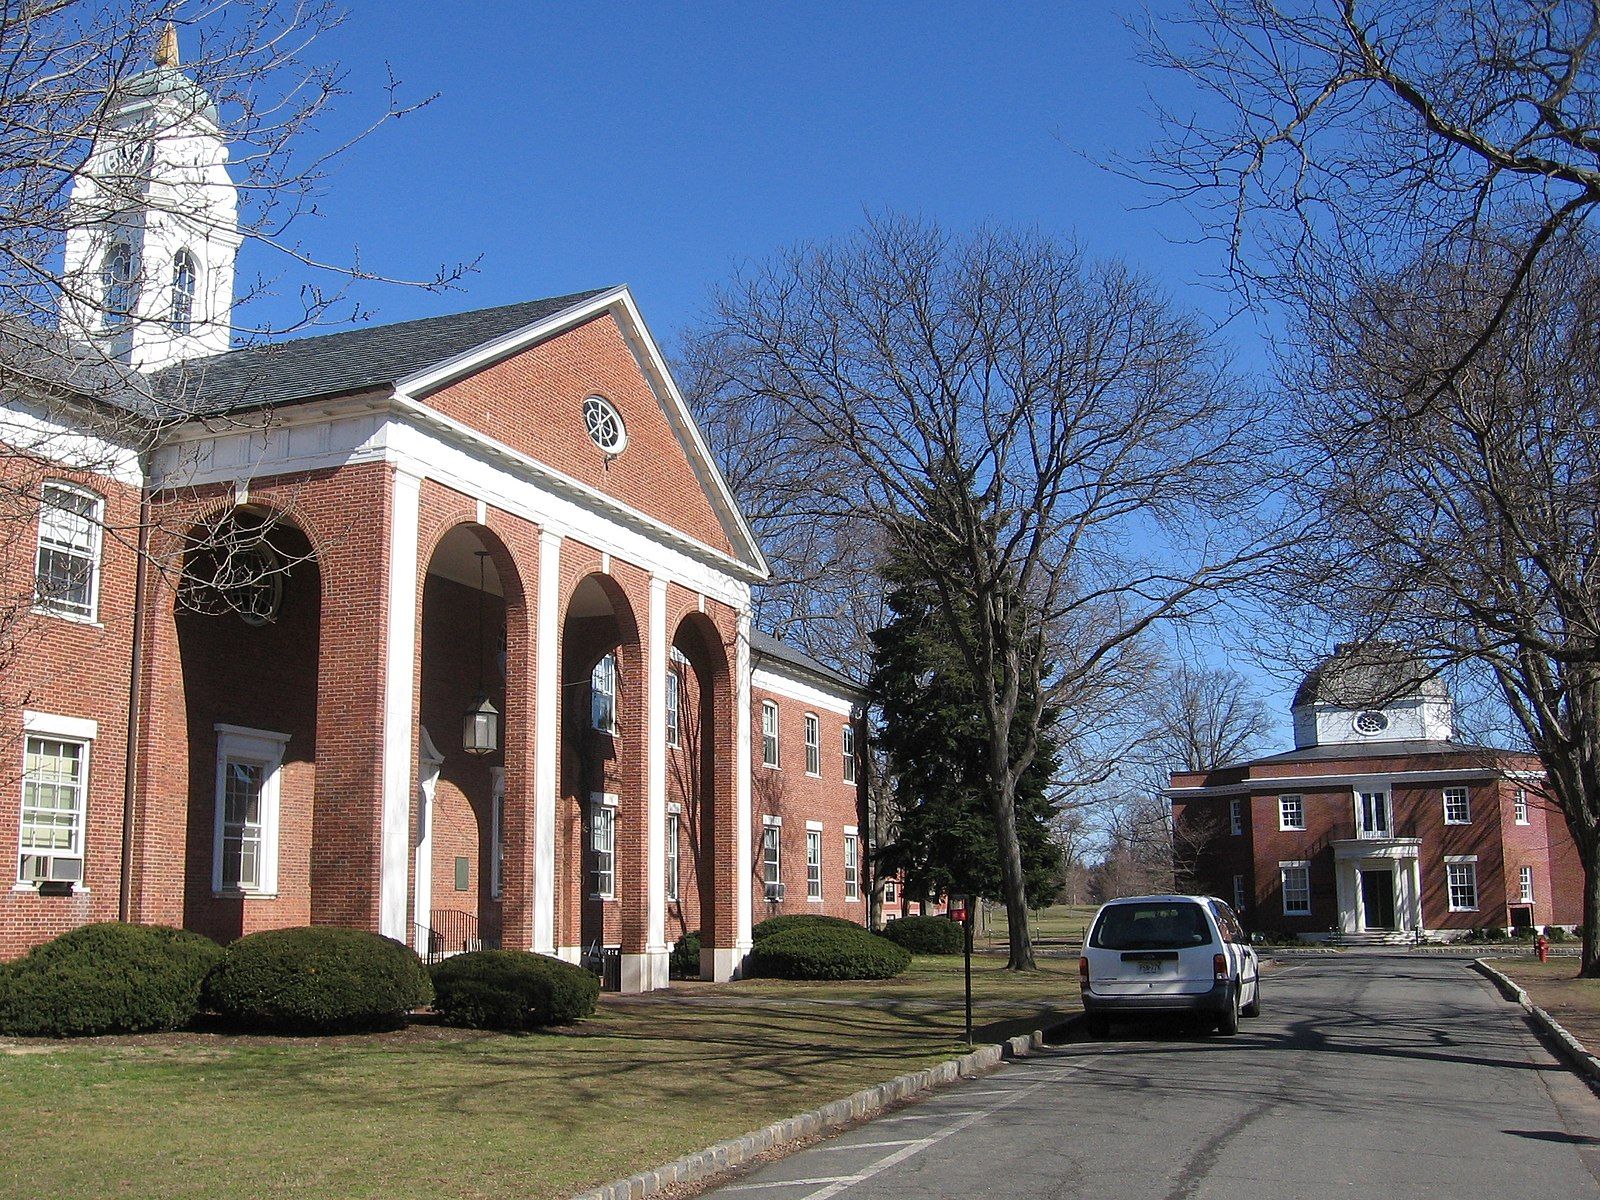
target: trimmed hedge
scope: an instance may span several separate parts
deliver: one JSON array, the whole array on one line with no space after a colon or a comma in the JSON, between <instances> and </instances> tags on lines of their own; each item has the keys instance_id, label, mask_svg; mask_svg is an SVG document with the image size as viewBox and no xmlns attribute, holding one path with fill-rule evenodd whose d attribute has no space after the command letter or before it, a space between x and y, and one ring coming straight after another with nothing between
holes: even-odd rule
<instances>
[{"instance_id":1,"label":"trimmed hedge","mask_svg":"<svg viewBox=\"0 0 1600 1200\"><path fill-rule=\"evenodd\" d=\"M571 1023L595 1012L600 982L593 973L561 960L526 951L506 950L481 950L448 957L433 969L434 1007L446 1023L463 1027L516 1031Z\"/></svg>"},{"instance_id":2,"label":"trimmed hedge","mask_svg":"<svg viewBox=\"0 0 1600 1200\"><path fill-rule=\"evenodd\" d=\"M402 1027L412 1009L428 1004L434 995L428 972L414 952L397 941L359 930L319 926L264 931L248 935L231 944L205 983L205 1000L227 1019L249 1030L314 1034L364 1032Z\"/></svg>"},{"instance_id":3,"label":"trimmed hedge","mask_svg":"<svg viewBox=\"0 0 1600 1200\"><path fill-rule=\"evenodd\" d=\"M755 925L752 931L753 942L758 945L769 937L798 928L842 928L858 930L864 929L861 925L847 919L820 915L797 914L771 917Z\"/></svg>"},{"instance_id":4,"label":"trimmed hedge","mask_svg":"<svg viewBox=\"0 0 1600 1200\"><path fill-rule=\"evenodd\" d=\"M678 940L671 953L669 968L669 978L683 980L700 978L701 931L695 930L684 935Z\"/></svg>"},{"instance_id":5,"label":"trimmed hedge","mask_svg":"<svg viewBox=\"0 0 1600 1200\"><path fill-rule=\"evenodd\" d=\"M173 928L109 922L82 926L36 948L19 960L0 968L0 1034L64 1037L174 1029L191 1023L198 1013L203 980L223 955L222 948L205 936Z\"/></svg>"},{"instance_id":6,"label":"trimmed hedge","mask_svg":"<svg viewBox=\"0 0 1600 1200\"><path fill-rule=\"evenodd\" d=\"M933 955L958 955L964 952L964 932L961 924L944 916L926 915L902 917L887 923L881 935L914 954Z\"/></svg>"},{"instance_id":7,"label":"trimmed hedge","mask_svg":"<svg viewBox=\"0 0 1600 1200\"><path fill-rule=\"evenodd\" d=\"M884 979L899 974L910 965L911 955L907 950L858 926L845 922L843 927L797 927L771 934L756 943L749 960L749 975L796 980Z\"/></svg>"}]
</instances>

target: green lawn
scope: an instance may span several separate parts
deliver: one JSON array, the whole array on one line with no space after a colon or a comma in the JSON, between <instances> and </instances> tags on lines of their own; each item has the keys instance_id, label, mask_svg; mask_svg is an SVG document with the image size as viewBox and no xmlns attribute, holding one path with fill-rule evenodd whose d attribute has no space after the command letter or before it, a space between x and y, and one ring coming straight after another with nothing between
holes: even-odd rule
<instances>
[{"instance_id":1,"label":"green lawn","mask_svg":"<svg viewBox=\"0 0 1600 1200\"><path fill-rule=\"evenodd\" d=\"M557 1197L642 1169L962 1052L960 960L919 959L906 976L880 984L787 984L769 981L679 987L663 997L605 997L597 1017L563 1033L514 1037L419 1027L366 1038L282 1039L179 1034L64 1042L0 1041L0 1195L118 1198L428 1197ZM987 958L974 963L977 1016L987 1041L1041 1025L1077 1009L1076 967L1070 960L1049 961L1037 975L1013 976Z\"/></svg>"},{"instance_id":2,"label":"green lawn","mask_svg":"<svg viewBox=\"0 0 1600 1200\"><path fill-rule=\"evenodd\" d=\"M1572 957L1553 957L1549 962L1541 964L1531 955L1524 957L1490 959L1490 965L1511 978L1526 990L1533 1003L1548 1012L1592 1053L1600 1053L1600 979L1584 978L1579 975L1580 961Z\"/></svg>"},{"instance_id":3,"label":"green lawn","mask_svg":"<svg viewBox=\"0 0 1600 1200\"><path fill-rule=\"evenodd\" d=\"M1080 947L1088 924L1099 906L1093 905L1058 905L1032 912L1030 916L1030 927L1037 947L1055 950L1065 949L1075 951ZM1008 922L1004 907L1000 905L988 905L987 934L974 938L978 944L1001 949L1007 944Z\"/></svg>"}]
</instances>

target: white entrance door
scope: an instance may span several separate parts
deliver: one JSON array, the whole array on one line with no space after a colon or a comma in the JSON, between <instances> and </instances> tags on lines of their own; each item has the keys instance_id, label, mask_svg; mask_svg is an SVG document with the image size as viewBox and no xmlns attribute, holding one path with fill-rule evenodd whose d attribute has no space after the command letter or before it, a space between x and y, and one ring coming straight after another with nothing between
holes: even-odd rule
<instances>
[{"instance_id":1,"label":"white entrance door","mask_svg":"<svg viewBox=\"0 0 1600 1200\"><path fill-rule=\"evenodd\" d=\"M1362 792L1357 794L1357 810L1358 836L1362 838L1387 838L1392 836L1392 826L1389 794L1385 792Z\"/></svg>"}]
</instances>

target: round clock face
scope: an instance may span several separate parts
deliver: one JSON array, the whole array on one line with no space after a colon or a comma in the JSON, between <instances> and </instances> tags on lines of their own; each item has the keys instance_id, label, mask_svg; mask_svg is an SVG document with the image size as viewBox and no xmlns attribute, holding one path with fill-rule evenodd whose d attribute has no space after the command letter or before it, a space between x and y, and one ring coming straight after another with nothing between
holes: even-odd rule
<instances>
[{"instance_id":1,"label":"round clock face","mask_svg":"<svg viewBox=\"0 0 1600 1200\"><path fill-rule=\"evenodd\" d=\"M619 454L626 444L626 433L620 413L610 402L599 396L590 396L583 401L583 417L586 430L593 441L607 455Z\"/></svg>"},{"instance_id":2,"label":"round clock face","mask_svg":"<svg viewBox=\"0 0 1600 1200\"><path fill-rule=\"evenodd\" d=\"M1382 712L1374 710L1366 710L1357 714L1354 719L1354 728L1358 733L1369 736L1382 732L1388 727L1388 719Z\"/></svg>"}]
</instances>

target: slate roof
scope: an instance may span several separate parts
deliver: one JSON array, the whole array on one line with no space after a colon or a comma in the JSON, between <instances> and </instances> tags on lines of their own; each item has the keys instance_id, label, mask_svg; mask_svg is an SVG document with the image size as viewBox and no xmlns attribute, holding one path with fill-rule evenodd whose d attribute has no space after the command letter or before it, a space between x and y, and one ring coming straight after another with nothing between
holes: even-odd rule
<instances>
[{"instance_id":1,"label":"slate roof","mask_svg":"<svg viewBox=\"0 0 1600 1200\"><path fill-rule=\"evenodd\" d=\"M574 307L608 289L593 290L515 304L277 342L175 364L152 375L157 396L175 412L205 416L275 407L387 385Z\"/></svg>"},{"instance_id":2,"label":"slate roof","mask_svg":"<svg viewBox=\"0 0 1600 1200\"><path fill-rule=\"evenodd\" d=\"M1351 742L1313 746L1284 752L1218 768L1223 770L1349 759L1365 759L1393 757L1414 757L1448 754L1477 754L1486 756L1501 757L1514 752L1467 743L1443 740L1411 739L1406 740Z\"/></svg>"},{"instance_id":3,"label":"slate roof","mask_svg":"<svg viewBox=\"0 0 1600 1200\"><path fill-rule=\"evenodd\" d=\"M1336 646L1334 652L1308 673L1294 696L1292 707L1297 708L1314 703L1328 703L1343 708L1380 708L1397 700L1420 696L1437 699L1449 699L1448 689L1423 659L1389 642L1376 641L1367 644L1347 643Z\"/></svg>"},{"instance_id":4,"label":"slate roof","mask_svg":"<svg viewBox=\"0 0 1600 1200\"><path fill-rule=\"evenodd\" d=\"M842 673L772 636L758 630L751 630L751 648L753 655L779 660L853 693L860 692L863 686Z\"/></svg>"}]
</instances>

